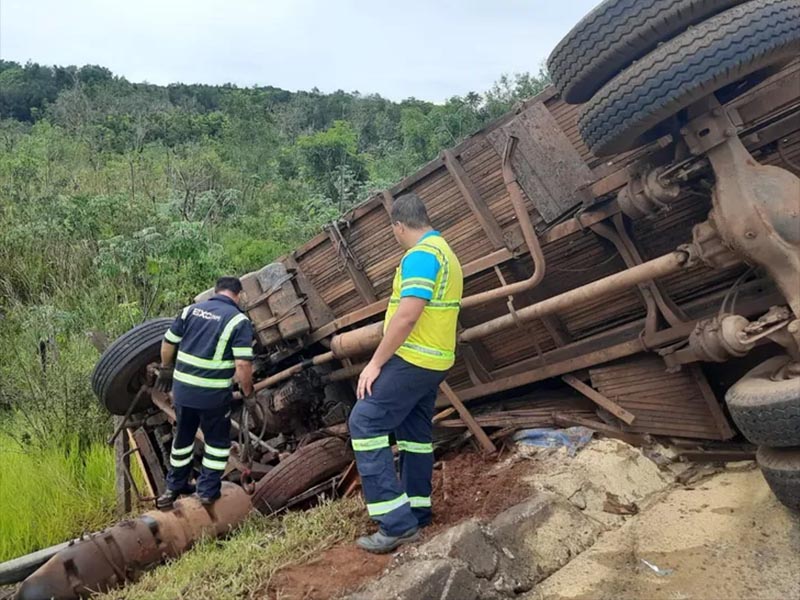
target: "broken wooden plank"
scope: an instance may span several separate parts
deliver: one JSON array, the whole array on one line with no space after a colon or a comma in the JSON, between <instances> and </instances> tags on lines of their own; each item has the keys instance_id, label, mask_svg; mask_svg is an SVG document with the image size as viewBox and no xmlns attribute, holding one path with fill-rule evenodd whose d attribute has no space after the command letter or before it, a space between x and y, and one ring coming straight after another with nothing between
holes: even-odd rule
<instances>
[{"instance_id":1,"label":"broken wooden plank","mask_svg":"<svg viewBox=\"0 0 800 600\"><path fill-rule=\"evenodd\" d=\"M491 453L496 453L496 448L494 444L480 426L476 422L474 418L457 395L447 383L443 381L440 385L440 388L452 405L457 411L469 430L475 437L486 452Z\"/></svg>"},{"instance_id":2,"label":"broken wooden plank","mask_svg":"<svg viewBox=\"0 0 800 600\"><path fill-rule=\"evenodd\" d=\"M138 450L137 455L141 458L140 467L142 467L148 481L148 487L151 483L156 496L166 492L166 477L160 460L157 455L146 430L142 426L133 432L132 437Z\"/></svg>"},{"instance_id":3,"label":"broken wooden plank","mask_svg":"<svg viewBox=\"0 0 800 600\"><path fill-rule=\"evenodd\" d=\"M595 390L578 379L571 375L563 375L562 380L574 389L582 394L630 426L636 419L635 415L626 410L618 404Z\"/></svg>"},{"instance_id":4,"label":"broken wooden plank","mask_svg":"<svg viewBox=\"0 0 800 600\"><path fill-rule=\"evenodd\" d=\"M114 443L115 465L115 486L116 508L117 516L121 517L129 513L132 509L131 485L126 476L126 471L129 471L130 463L128 452L130 448L129 435L121 434L116 436ZM115 426L121 427L125 417L117 416L114 419Z\"/></svg>"}]
</instances>

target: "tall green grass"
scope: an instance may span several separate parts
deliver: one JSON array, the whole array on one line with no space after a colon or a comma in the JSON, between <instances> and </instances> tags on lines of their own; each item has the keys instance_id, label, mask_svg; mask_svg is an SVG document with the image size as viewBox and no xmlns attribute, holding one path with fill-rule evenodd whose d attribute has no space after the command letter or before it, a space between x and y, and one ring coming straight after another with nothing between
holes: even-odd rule
<instances>
[{"instance_id":1,"label":"tall green grass","mask_svg":"<svg viewBox=\"0 0 800 600\"><path fill-rule=\"evenodd\" d=\"M115 501L114 486L114 463L113 450L101 443L93 443L81 452L77 438L66 446L24 449L7 436L0 435L0 562L78 536L83 532L97 530L113 522Z\"/></svg>"}]
</instances>

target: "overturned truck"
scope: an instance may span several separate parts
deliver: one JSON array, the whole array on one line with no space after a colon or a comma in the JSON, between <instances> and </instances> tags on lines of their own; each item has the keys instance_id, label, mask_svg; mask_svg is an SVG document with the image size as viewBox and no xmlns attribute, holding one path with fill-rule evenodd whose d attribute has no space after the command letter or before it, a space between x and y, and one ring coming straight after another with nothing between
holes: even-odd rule
<instances>
[{"instance_id":1,"label":"overturned truck","mask_svg":"<svg viewBox=\"0 0 800 600\"><path fill-rule=\"evenodd\" d=\"M800 0L607 0L584 18L555 49L547 64L555 84L449 150L395 186L374 195L288 255L243 278L244 307L256 330L255 365L259 408L252 415L234 410L234 448L226 478L250 490L254 507L267 514L341 486L350 459L345 421L355 401L352 382L380 338L394 271L402 254L389 229L392 199L411 190L424 200L434 224L461 258L465 277L457 361L441 390L438 432L469 431L487 452L494 447L486 428L504 433L518 427L581 424L618 436L650 435L716 441L743 437L758 446L758 465L780 501L800 511L800 60ZM174 417L169 398L152 390L159 345L171 319L155 319L121 336L103 354L92 377L93 388L106 409L119 416L155 494L163 491ZM478 414L487 402L502 402L513 408L502 413Z\"/></svg>"}]
</instances>

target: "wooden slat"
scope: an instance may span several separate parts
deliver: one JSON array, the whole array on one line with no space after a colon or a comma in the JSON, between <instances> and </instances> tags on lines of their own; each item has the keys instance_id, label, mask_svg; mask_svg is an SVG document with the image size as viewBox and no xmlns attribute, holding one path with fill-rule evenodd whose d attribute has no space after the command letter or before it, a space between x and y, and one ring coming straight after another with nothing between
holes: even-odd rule
<instances>
[{"instance_id":1,"label":"wooden slat","mask_svg":"<svg viewBox=\"0 0 800 600\"><path fill-rule=\"evenodd\" d=\"M450 150L443 150L442 155L446 168L455 181L458 188L470 209L477 219L495 249L505 247L502 231L479 191L458 160Z\"/></svg>"},{"instance_id":2,"label":"wooden slat","mask_svg":"<svg viewBox=\"0 0 800 600\"><path fill-rule=\"evenodd\" d=\"M572 375L563 375L562 380L574 389L582 394L629 425L636 421L636 416L629 412L613 401L601 394Z\"/></svg>"},{"instance_id":3,"label":"wooden slat","mask_svg":"<svg viewBox=\"0 0 800 600\"><path fill-rule=\"evenodd\" d=\"M483 449L487 452L493 454L497 451L494 444L475 420L458 396L446 382L441 382L440 388L454 408L456 409L469 430L475 437Z\"/></svg>"}]
</instances>

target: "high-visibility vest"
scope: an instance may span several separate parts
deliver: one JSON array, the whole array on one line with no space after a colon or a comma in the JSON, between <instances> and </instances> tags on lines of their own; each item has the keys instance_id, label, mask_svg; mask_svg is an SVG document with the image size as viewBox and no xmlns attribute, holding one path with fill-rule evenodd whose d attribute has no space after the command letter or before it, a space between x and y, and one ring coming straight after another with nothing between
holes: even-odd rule
<instances>
[{"instance_id":1,"label":"high-visibility vest","mask_svg":"<svg viewBox=\"0 0 800 600\"><path fill-rule=\"evenodd\" d=\"M424 236L417 244L405 253L404 258L413 252L422 251L434 255L439 263L440 267L433 285L433 297L426 305L420 317L411 333L395 354L412 364L423 368L440 371L448 370L454 365L458 317L463 290L463 275L461 266L455 254L444 239L438 234ZM403 283L401 273L402 259L394 277L392 294L385 317L384 326L385 331L400 302ZM419 281L413 281L412 285L419 285Z\"/></svg>"}]
</instances>

